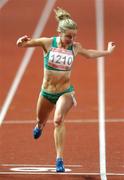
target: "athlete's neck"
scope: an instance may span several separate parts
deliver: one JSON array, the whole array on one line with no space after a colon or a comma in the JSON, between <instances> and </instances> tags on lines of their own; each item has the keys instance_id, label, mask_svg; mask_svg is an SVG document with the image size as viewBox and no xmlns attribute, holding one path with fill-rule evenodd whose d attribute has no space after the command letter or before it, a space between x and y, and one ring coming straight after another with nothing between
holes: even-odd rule
<instances>
[{"instance_id":1,"label":"athlete's neck","mask_svg":"<svg viewBox=\"0 0 124 180\"><path fill-rule=\"evenodd\" d=\"M60 48L62 48L67 49L71 44L64 43L60 38L60 40L58 44Z\"/></svg>"}]
</instances>

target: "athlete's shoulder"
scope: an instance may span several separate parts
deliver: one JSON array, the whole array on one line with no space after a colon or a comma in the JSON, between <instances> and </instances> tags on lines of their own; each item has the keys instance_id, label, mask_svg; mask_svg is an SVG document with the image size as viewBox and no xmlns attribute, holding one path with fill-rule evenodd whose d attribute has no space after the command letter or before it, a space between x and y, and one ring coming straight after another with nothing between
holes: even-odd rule
<instances>
[{"instance_id":1,"label":"athlete's shoulder","mask_svg":"<svg viewBox=\"0 0 124 180\"><path fill-rule=\"evenodd\" d=\"M76 51L77 50L82 47L81 43L79 42L75 42L73 43L73 47Z\"/></svg>"},{"instance_id":2,"label":"athlete's shoulder","mask_svg":"<svg viewBox=\"0 0 124 180\"><path fill-rule=\"evenodd\" d=\"M75 42L74 41L73 46L77 48L83 45L80 44L82 43L76 42Z\"/></svg>"},{"instance_id":3,"label":"athlete's shoulder","mask_svg":"<svg viewBox=\"0 0 124 180\"><path fill-rule=\"evenodd\" d=\"M83 50L83 47L81 43L79 42L74 42L74 49L77 49L75 50L80 51L82 48Z\"/></svg>"}]
</instances>

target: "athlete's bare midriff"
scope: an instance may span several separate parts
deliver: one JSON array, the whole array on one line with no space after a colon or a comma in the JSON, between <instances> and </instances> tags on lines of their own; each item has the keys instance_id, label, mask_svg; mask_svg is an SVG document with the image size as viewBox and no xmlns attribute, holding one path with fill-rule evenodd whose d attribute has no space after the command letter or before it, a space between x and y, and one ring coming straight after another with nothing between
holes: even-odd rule
<instances>
[{"instance_id":1,"label":"athlete's bare midriff","mask_svg":"<svg viewBox=\"0 0 124 180\"><path fill-rule=\"evenodd\" d=\"M67 89L69 88L70 84L70 79L71 71L57 71L44 69L44 76L43 80L42 89L43 89L49 92L53 93L57 93L62 92Z\"/></svg>"}]
</instances>

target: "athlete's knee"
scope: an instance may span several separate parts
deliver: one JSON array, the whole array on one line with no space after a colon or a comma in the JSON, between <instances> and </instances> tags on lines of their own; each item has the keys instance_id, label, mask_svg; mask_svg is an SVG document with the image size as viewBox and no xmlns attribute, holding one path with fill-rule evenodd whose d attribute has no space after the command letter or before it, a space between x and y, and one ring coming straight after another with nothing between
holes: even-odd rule
<instances>
[{"instance_id":1,"label":"athlete's knee","mask_svg":"<svg viewBox=\"0 0 124 180\"><path fill-rule=\"evenodd\" d=\"M54 118L54 125L56 126L60 126L62 124L63 120L63 115L60 114L58 115Z\"/></svg>"}]
</instances>

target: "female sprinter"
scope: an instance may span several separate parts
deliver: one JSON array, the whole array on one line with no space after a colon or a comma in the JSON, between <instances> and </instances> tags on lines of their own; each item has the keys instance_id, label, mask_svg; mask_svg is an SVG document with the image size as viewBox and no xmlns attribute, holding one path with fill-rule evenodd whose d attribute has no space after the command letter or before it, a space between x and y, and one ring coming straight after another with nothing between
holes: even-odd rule
<instances>
[{"instance_id":1,"label":"female sprinter","mask_svg":"<svg viewBox=\"0 0 124 180\"><path fill-rule=\"evenodd\" d=\"M56 172L63 172L65 171L63 159L64 142L65 134L65 129L64 120L65 116L76 102L74 89L70 81L71 71L73 62L76 56L79 54L88 58L96 58L108 55L112 53L115 48L115 44L109 41L107 50L103 50L103 51L84 49L80 43L74 41L77 33L77 24L71 19L71 15L66 11L58 7L55 11L57 22L58 20L58 29L57 27L58 36L49 38L44 37L36 39L32 39L27 36L20 37L17 41L17 47L35 47L39 46L43 49L44 55L44 76L41 91L38 99L37 106L37 116L36 125L33 131L33 135L35 139L39 138L42 133L44 127L51 111L55 108L54 117L54 123L55 127L54 132L54 136L56 152Z\"/></svg>"}]
</instances>

